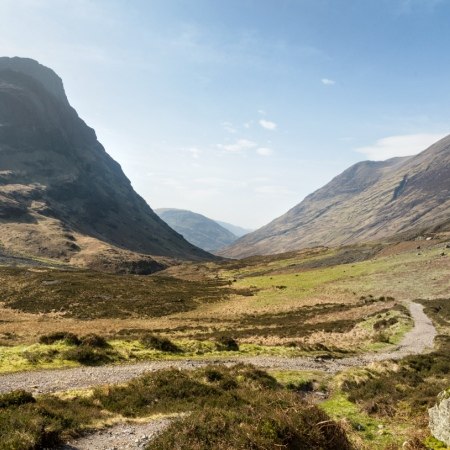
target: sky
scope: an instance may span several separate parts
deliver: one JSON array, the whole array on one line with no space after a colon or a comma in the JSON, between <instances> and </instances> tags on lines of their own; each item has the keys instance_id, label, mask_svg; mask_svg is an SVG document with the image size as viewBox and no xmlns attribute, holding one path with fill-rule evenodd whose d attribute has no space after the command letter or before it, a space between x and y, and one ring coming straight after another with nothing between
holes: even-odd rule
<instances>
[{"instance_id":1,"label":"sky","mask_svg":"<svg viewBox=\"0 0 450 450\"><path fill-rule=\"evenodd\" d=\"M354 163L365 159L378 160L417 153L450 132L450 0L0 0L0 56L28 56L55 70L63 80L69 101L86 123L93 128L109 154L119 162L138 193L154 208L171 207L187 209L244 227L257 228L279 216Z\"/></svg>"}]
</instances>

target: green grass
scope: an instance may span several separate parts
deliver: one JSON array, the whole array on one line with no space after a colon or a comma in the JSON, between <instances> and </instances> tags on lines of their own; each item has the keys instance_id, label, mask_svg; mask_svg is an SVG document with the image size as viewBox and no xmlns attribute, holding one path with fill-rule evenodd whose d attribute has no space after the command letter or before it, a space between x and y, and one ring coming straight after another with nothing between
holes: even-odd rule
<instances>
[{"instance_id":1,"label":"green grass","mask_svg":"<svg viewBox=\"0 0 450 450\"><path fill-rule=\"evenodd\" d=\"M402 436L396 436L399 430L391 426L389 421L377 419L361 412L355 404L349 401L345 394L338 391L329 398L320 404L320 408L324 410L330 417L336 420L345 420L350 426L353 434L357 439L354 441L363 440L371 449L378 450L386 447L390 444L397 444L400 446L404 439Z\"/></svg>"}]
</instances>

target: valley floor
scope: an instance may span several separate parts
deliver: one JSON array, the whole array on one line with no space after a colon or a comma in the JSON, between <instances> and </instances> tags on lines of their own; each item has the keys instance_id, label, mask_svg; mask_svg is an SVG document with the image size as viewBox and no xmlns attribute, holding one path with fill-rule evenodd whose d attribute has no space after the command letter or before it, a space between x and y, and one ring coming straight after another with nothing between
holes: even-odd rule
<instances>
[{"instance_id":1,"label":"valley floor","mask_svg":"<svg viewBox=\"0 0 450 450\"><path fill-rule=\"evenodd\" d=\"M257 409L263 415L269 400L283 403L280 414L300 399L297 421L312 404L319 404L317 424L322 413L337 424L332 436L340 442L341 428L351 440L340 443L341 448L394 449L409 441L410 448L443 448L430 437L426 419L426 408L435 402L437 393L450 385L450 291L449 234L441 234L427 240L358 245L335 249L319 248L286 254L217 263L183 264L148 277L111 275L39 265L0 266L0 434L0 449L19 448L32 449L43 428L56 426L54 434L72 443L64 449L103 448L125 448L119 439L130 439L129 448L192 448L197 441L203 400L219 428L259 405ZM184 395L166 392L157 380L171 377L173 367L186 385L175 390ZM133 403L131 392L140 390L142 383L153 385L158 397ZM222 449L235 448L219 442L229 431L223 430L212 436L213 425L203 432ZM247 435L259 440L254 424L240 418ZM316 435L303 434L301 439L318 439L326 449L319 426ZM26 430L17 430L13 423L22 414L20 424L32 420ZM57 420L34 429L32 424L47 423L49 416ZM260 377L265 380L260 388L252 382ZM217 406L223 401L233 406ZM262 389L260 397L251 394ZM186 426L184 435L177 433Z\"/></svg>"}]
</instances>

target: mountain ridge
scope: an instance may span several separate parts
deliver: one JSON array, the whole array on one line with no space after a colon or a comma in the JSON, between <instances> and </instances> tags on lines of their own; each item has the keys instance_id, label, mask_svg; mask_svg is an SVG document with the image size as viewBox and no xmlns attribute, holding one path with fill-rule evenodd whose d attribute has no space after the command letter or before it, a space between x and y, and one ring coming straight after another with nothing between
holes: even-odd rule
<instances>
[{"instance_id":1,"label":"mountain ridge","mask_svg":"<svg viewBox=\"0 0 450 450\"><path fill-rule=\"evenodd\" d=\"M207 251L214 252L226 246L235 241L238 237L215 221L201 214L187 210L174 208L159 208L154 211L170 226L182 235L191 243Z\"/></svg>"},{"instance_id":2,"label":"mountain ridge","mask_svg":"<svg viewBox=\"0 0 450 450\"><path fill-rule=\"evenodd\" d=\"M134 190L118 163L110 157L98 141L94 130L86 125L67 101L61 79L51 70L33 60L18 58L0 58L0 215L1 245L9 250L21 253L24 249L36 255L69 261L73 258L78 259L84 249L77 244L77 236L87 236L109 245L123 255L128 251L157 257L196 260L207 260L214 257L189 243L160 219ZM84 245L93 245L92 239L86 239Z\"/></svg>"},{"instance_id":3,"label":"mountain ridge","mask_svg":"<svg viewBox=\"0 0 450 450\"><path fill-rule=\"evenodd\" d=\"M380 239L418 227L433 226L448 220L450 208L450 136L447 136L415 156L395 158L384 161L363 161L355 164L331 180L328 184L309 195L286 213L258 230L243 237L219 253L227 257L241 257L263 254L280 253L306 247L325 245L340 245L363 241Z\"/></svg>"}]
</instances>

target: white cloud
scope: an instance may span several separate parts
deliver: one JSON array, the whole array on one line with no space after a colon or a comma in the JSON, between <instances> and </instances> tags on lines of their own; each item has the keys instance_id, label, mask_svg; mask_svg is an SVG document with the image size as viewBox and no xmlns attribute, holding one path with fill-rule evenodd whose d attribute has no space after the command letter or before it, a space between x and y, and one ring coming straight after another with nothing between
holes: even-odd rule
<instances>
[{"instance_id":1,"label":"white cloud","mask_svg":"<svg viewBox=\"0 0 450 450\"><path fill-rule=\"evenodd\" d=\"M191 147L184 149L189 153L190 153L193 158L198 160L202 152L201 150L195 147Z\"/></svg>"},{"instance_id":2,"label":"white cloud","mask_svg":"<svg viewBox=\"0 0 450 450\"><path fill-rule=\"evenodd\" d=\"M337 84L336 83L336 81L331 79L326 78L322 78L321 80L322 84L330 86L333 85Z\"/></svg>"},{"instance_id":3,"label":"white cloud","mask_svg":"<svg viewBox=\"0 0 450 450\"><path fill-rule=\"evenodd\" d=\"M261 147L256 150L257 154L261 155L262 156L269 156L273 154L273 150L269 148L265 147Z\"/></svg>"},{"instance_id":4,"label":"white cloud","mask_svg":"<svg viewBox=\"0 0 450 450\"><path fill-rule=\"evenodd\" d=\"M233 153L237 153L250 149L254 148L258 145L254 142L246 139L239 139L233 144L218 144L217 147L228 152Z\"/></svg>"},{"instance_id":5,"label":"white cloud","mask_svg":"<svg viewBox=\"0 0 450 450\"><path fill-rule=\"evenodd\" d=\"M222 123L222 126L224 130L232 134L236 133L237 131L236 129L231 122L227 122L227 121Z\"/></svg>"},{"instance_id":6,"label":"white cloud","mask_svg":"<svg viewBox=\"0 0 450 450\"><path fill-rule=\"evenodd\" d=\"M274 131L277 127L277 124L271 121L270 121L262 119L259 121L260 126L268 130Z\"/></svg>"},{"instance_id":7,"label":"white cloud","mask_svg":"<svg viewBox=\"0 0 450 450\"><path fill-rule=\"evenodd\" d=\"M387 137L377 140L374 145L357 148L356 151L365 155L371 160L385 160L394 157L407 156L414 155L424 150L437 141L445 136L445 134L421 133L423 134L399 135Z\"/></svg>"},{"instance_id":8,"label":"white cloud","mask_svg":"<svg viewBox=\"0 0 450 450\"><path fill-rule=\"evenodd\" d=\"M266 111L262 109L260 109L256 112L259 112L257 113L264 116L266 115Z\"/></svg>"}]
</instances>

